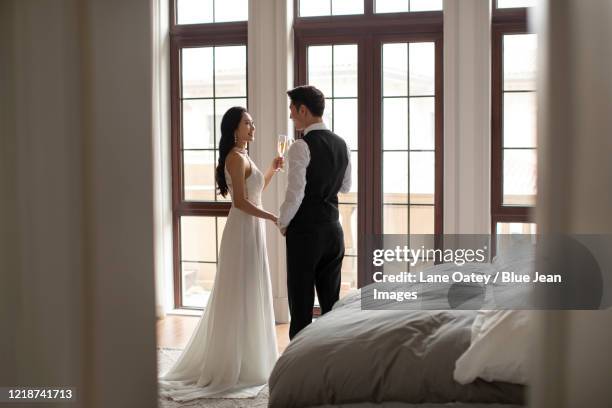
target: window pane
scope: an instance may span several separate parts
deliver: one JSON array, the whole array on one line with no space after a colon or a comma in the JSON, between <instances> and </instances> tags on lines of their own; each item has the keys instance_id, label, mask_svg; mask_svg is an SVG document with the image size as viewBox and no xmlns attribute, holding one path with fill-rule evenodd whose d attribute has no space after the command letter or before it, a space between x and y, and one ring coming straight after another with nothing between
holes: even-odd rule
<instances>
[{"instance_id":1,"label":"window pane","mask_svg":"<svg viewBox=\"0 0 612 408\"><path fill-rule=\"evenodd\" d=\"M332 46L310 46L308 49L308 83L316 87L323 92L324 96L332 97Z\"/></svg>"},{"instance_id":2,"label":"window pane","mask_svg":"<svg viewBox=\"0 0 612 408\"><path fill-rule=\"evenodd\" d=\"M332 0L332 14L336 15L364 14L364 5L363 0ZM304 2L309 0L301 0Z\"/></svg>"},{"instance_id":3,"label":"window pane","mask_svg":"<svg viewBox=\"0 0 612 408\"><path fill-rule=\"evenodd\" d=\"M340 222L344 231L345 251L345 255L357 255L357 235L358 231L357 220L357 204L339 204Z\"/></svg>"},{"instance_id":4,"label":"window pane","mask_svg":"<svg viewBox=\"0 0 612 408\"><path fill-rule=\"evenodd\" d=\"M408 0L375 0L375 12L378 13L403 12L409 11Z\"/></svg>"},{"instance_id":5,"label":"window pane","mask_svg":"<svg viewBox=\"0 0 612 408\"><path fill-rule=\"evenodd\" d=\"M340 203L352 203L357 204L358 178L358 152L351 152L351 187L349 193L339 193L338 198Z\"/></svg>"},{"instance_id":6,"label":"window pane","mask_svg":"<svg viewBox=\"0 0 612 408\"><path fill-rule=\"evenodd\" d=\"M325 108L323 118L323 120L327 127L334 131L333 112L333 100L326 97L325 102Z\"/></svg>"},{"instance_id":7,"label":"window pane","mask_svg":"<svg viewBox=\"0 0 612 408\"><path fill-rule=\"evenodd\" d=\"M183 151L184 165L184 196L186 201L213 201L215 197L215 193L214 170L215 166L214 159L214 153L211 151Z\"/></svg>"},{"instance_id":8,"label":"window pane","mask_svg":"<svg viewBox=\"0 0 612 408\"><path fill-rule=\"evenodd\" d=\"M215 22L244 21L248 20L248 0L215 0L214 9L215 14L214 18Z\"/></svg>"},{"instance_id":9,"label":"window pane","mask_svg":"<svg viewBox=\"0 0 612 408\"><path fill-rule=\"evenodd\" d=\"M536 147L536 96L535 92L504 93L504 103L503 110L504 114L503 121L503 141L504 147Z\"/></svg>"},{"instance_id":10,"label":"window pane","mask_svg":"<svg viewBox=\"0 0 612 408\"><path fill-rule=\"evenodd\" d=\"M443 9L442 0L410 0L410 12L423 11L438 11Z\"/></svg>"},{"instance_id":11,"label":"window pane","mask_svg":"<svg viewBox=\"0 0 612 408\"><path fill-rule=\"evenodd\" d=\"M425 206L412 205L410 208L410 234L434 234L435 230L434 228L435 214L435 206Z\"/></svg>"},{"instance_id":12,"label":"window pane","mask_svg":"<svg viewBox=\"0 0 612 408\"><path fill-rule=\"evenodd\" d=\"M497 223L496 228L497 234L537 234L537 228L535 223ZM499 253L499 247L498 250Z\"/></svg>"},{"instance_id":13,"label":"window pane","mask_svg":"<svg viewBox=\"0 0 612 408\"><path fill-rule=\"evenodd\" d=\"M528 7L532 7L536 5L536 0L497 0L497 7L500 8L507 8Z\"/></svg>"},{"instance_id":14,"label":"window pane","mask_svg":"<svg viewBox=\"0 0 612 408\"><path fill-rule=\"evenodd\" d=\"M213 0L177 0L177 24L188 24L209 23L213 22Z\"/></svg>"},{"instance_id":15,"label":"window pane","mask_svg":"<svg viewBox=\"0 0 612 408\"><path fill-rule=\"evenodd\" d=\"M535 149L517 150L512 150L504 149L503 156L503 205L525 205L530 206L535 205L536 191L536 181L537 157Z\"/></svg>"},{"instance_id":16,"label":"window pane","mask_svg":"<svg viewBox=\"0 0 612 408\"><path fill-rule=\"evenodd\" d=\"M408 98L383 98L383 148L386 150L408 150Z\"/></svg>"},{"instance_id":17,"label":"window pane","mask_svg":"<svg viewBox=\"0 0 612 408\"><path fill-rule=\"evenodd\" d=\"M299 13L301 17L330 15L331 11L331 5L330 0L299 0L300 13Z\"/></svg>"},{"instance_id":18,"label":"window pane","mask_svg":"<svg viewBox=\"0 0 612 408\"><path fill-rule=\"evenodd\" d=\"M408 234L409 216L409 206L405 205L384 205L383 212L383 234Z\"/></svg>"},{"instance_id":19,"label":"window pane","mask_svg":"<svg viewBox=\"0 0 612 408\"><path fill-rule=\"evenodd\" d=\"M226 111L230 109L231 107L238 106L246 108L247 102L246 98L232 98L230 99L219 99L215 100L215 110L216 122L215 129L217 136L217 144L216 148L218 148L219 141L221 137L220 126L222 118Z\"/></svg>"},{"instance_id":20,"label":"window pane","mask_svg":"<svg viewBox=\"0 0 612 408\"><path fill-rule=\"evenodd\" d=\"M203 48L186 48L182 49L182 98L203 97L213 97L213 47L205 47Z\"/></svg>"},{"instance_id":21,"label":"window pane","mask_svg":"<svg viewBox=\"0 0 612 408\"><path fill-rule=\"evenodd\" d=\"M185 262L217 262L215 219L214 217L188 216L183 216L181 219L181 260Z\"/></svg>"},{"instance_id":22,"label":"window pane","mask_svg":"<svg viewBox=\"0 0 612 408\"><path fill-rule=\"evenodd\" d=\"M435 149L435 99L433 98L410 98L410 149L414 150Z\"/></svg>"},{"instance_id":23,"label":"window pane","mask_svg":"<svg viewBox=\"0 0 612 408\"><path fill-rule=\"evenodd\" d=\"M214 125L213 121L214 111L212 98L205 100L183 100L182 104L183 122L183 149L207 149L214 148Z\"/></svg>"},{"instance_id":24,"label":"window pane","mask_svg":"<svg viewBox=\"0 0 612 408\"><path fill-rule=\"evenodd\" d=\"M357 45L335 45L333 48L334 73L333 71L334 78L333 97L357 97Z\"/></svg>"},{"instance_id":25,"label":"window pane","mask_svg":"<svg viewBox=\"0 0 612 408\"><path fill-rule=\"evenodd\" d=\"M350 149L358 149L358 136L357 123L358 119L357 104L357 99L337 99L333 101L334 106L333 108L335 113L334 124L334 132L344 139L347 143Z\"/></svg>"},{"instance_id":26,"label":"window pane","mask_svg":"<svg viewBox=\"0 0 612 408\"><path fill-rule=\"evenodd\" d=\"M503 62L504 90L536 90L537 42L537 38L535 34L520 34L518 35L504 35L503 40Z\"/></svg>"},{"instance_id":27,"label":"window pane","mask_svg":"<svg viewBox=\"0 0 612 408\"><path fill-rule=\"evenodd\" d=\"M433 152L410 152L410 188L411 196L410 198L411 204L434 204L435 178L435 157Z\"/></svg>"},{"instance_id":28,"label":"window pane","mask_svg":"<svg viewBox=\"0 0 612 408\"><path fill-rule=\"evenodd\" d=\"M203 308L207 305L209 297L211 293L215 278L217 265L214 263L200 263L182 262L182 295L183 305L189 307L196 307Z\"/></svg>"},{"instance_id":29,"label":"window pane","mask_svg":"<svg viewBox=\"0 0 612 408\"><path fill-rule=\"evenodd\" d=\"M228 47L215 47L215 97L243 97L247 95L246 72L246 46L230 46Z\"/></svg>"},{"instance_id":30,"label":"window pane","mask_svg":"<svg viewBox=\"0 0 612 408\"><path fill-rule=\"evenodd\" d=\"M435 43L411 43L409 47L410 49L409 61L410 81L410 95L413 96L419 95L432 96L435 94Z\"/></svg>"},{"instance_id":31,"label":"window pane","mask_svg":"<svg viewBox=\"0 0 612 408\"><path fill-rule=\"evenodd\" d=\"M341 273L341 279L340 298L342 298L348 294L352 290L357 289L357 256L345 256L343 260L342 268Z\"/></svg>"},{"instance_id":32,"label":"window pane","mask_svg":"<svg viewBox=\"0 0 612 408\"><path fill-rule=\"evenodd\" d=\"M408 46L404 42L403 44L383 44L383 96L408 96Z\"/></svg>"},{"instance_id":33,"label":"window pane","mask_svg":"<svg viewBox=\"0 0 612 408\"><path fill-rule=\"evenodd\" d=\"M408 152L383 152L383 200L384 204L399 203L409 204L408 189Z\"/></svg>"}]
</instances>

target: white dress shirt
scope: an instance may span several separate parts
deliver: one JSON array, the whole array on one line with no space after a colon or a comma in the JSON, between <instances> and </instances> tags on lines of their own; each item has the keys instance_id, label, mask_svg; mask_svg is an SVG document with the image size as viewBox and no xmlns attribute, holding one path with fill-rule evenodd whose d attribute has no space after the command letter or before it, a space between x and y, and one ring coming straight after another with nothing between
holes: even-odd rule
<instances>
[{"instance_id":1,"label":"white dress shirt","mask_svg":"<svg viewBox=\"0 0 612 408\"><path fill-rule=\"evenodd\" d=\"M283 233L297 212L304 198L306 182L306 170L310 161L310 151L308 145L304 140L298 139L291 146L287 153L288 165L288 186L284 201L280 208L280 213L277 224ZM347 144L348 156L348 164L344 176L340 192L345 193L349 192L351 187L351 154L350 149ZM312 124L305 129L303 133L305 137L310 131L317 130L328 130L325 124L322 122Z\"/></svg>"}]
</instances>

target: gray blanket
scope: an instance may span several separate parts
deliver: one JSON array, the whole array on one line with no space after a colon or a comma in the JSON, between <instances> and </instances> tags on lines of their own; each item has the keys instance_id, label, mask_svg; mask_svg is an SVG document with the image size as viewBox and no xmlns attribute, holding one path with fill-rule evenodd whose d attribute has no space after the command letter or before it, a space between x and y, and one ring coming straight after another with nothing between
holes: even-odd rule
<instances>
[{"instance_id":1,"label":"gray blanket","mask_svg":"<svg viewBox=\"0 0 612 408\"><path fill-rule=\"evenodd\" d=\"M453 380L454 361L469 347L474 311L398 310L361 310L360 293L356 293L338 302L332 311L314 322L295 337L278 361L269 379L270 393L269 406L282 408L307 407L329 404L348 404L361 402L444 403L451 402L523 404L524 386L504 383L489 383L479 380L467 385L460 385Z\"/></svg>"}]
</instances>

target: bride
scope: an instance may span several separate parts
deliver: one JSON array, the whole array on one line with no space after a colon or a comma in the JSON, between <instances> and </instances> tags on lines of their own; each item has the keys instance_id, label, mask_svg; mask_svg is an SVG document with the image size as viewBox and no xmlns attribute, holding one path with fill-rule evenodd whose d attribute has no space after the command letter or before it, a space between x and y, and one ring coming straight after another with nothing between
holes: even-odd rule
<instances>
[{"instance_id":1,"label":"bride","mask_svg":"<svg viewBox=\"0 0 612 408\"><path fill-rule=\"evenodd\" d=\"M251 160L246 149L248 142L254 141L255 125L249 113L243 107L232 107L224 115L221 122L221 134L218 165L216 169L216 182L222 196L231 195L232 202L220 245L218 267L213 289L204 313L186 347L174 365L159 379L160 395L179 401L210 397L243 398L255 396L266 383L277 357L277 344L265 237L264 218L276 222L277 216L262 209L261 194L275 173L283 165L282 158L276 157L264 175Z\"/></svg>"}]
</instances>

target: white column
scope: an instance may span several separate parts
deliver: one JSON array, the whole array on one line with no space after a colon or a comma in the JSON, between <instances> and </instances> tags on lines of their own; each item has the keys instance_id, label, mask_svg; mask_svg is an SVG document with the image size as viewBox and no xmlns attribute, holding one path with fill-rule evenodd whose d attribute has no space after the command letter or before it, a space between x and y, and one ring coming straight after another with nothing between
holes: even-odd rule
<instances>
[{"instance_id":1,"label":"white column","mask_svg":"<svg viewBox=\"0 0 612 408\"><path fill-rule=\"evenodd\" d=\"M491 90L490 81L490 57L491 19L490 0L444 0L444 219L444 233L490 233L490 118L491 114L490 99Z\"/></svg>"},{"instance_id":2,"label":"white column","mask_svg":"<svg viewBox=\"0 0 612 408\"><path fill-rule=\"evenodd\" d=\"M0 79L0 175L0 329L3 351L0 355L0 384L72 385L82 389L81 377L83 296L81 292L84 272L81 196L83 189L80 152L81 136L81 107L78 23L75 0L63 0L53 2L13 0L1 2Z\"/></svg>"},{"instance_id":3,"label":"white column","mask_svg":"<svg viewBox=\"0 0 612 408\"><path fill-rule=\"evenodd\" d=\"M536 213L539 232L546 234L552 232L579 234L612 234L612 163L610 156L612 149L612 83L609 76L612 71L612 4L608 1L552 0L540 2L539 16L538 141L538 200ZM612 309L603 311L565 311L543 312L539 314L538 346L533 353L533 372L530 390L530 406L548 408L583 407L612 407L612 389L609 384L612 373ZM604 272L604 281L609 289L612 260L608 247L602 246L598 251L591 251ZM560 251L553 255L555 259L568 260L568 255Z\"/></svg>"},{"instance_id":4,"label":"white column","mask_svg":"<svg viewBox=\"0 0 612 408\"><path fill-rule=\"evenodd\" d=\"M9 0L0 2L0 82L0 213L0 345L4 346L0 358L0 384L76 386L80 407L151 407L157 402L154 297L152 130L151 6L149 0L129 1L109 0Z\"/></svg>"},{"instance_id":5,"label":"white column","mask_svg":"<svg viewBox=\"0 0 612 408\"><path fill-rule=\"evenodd\" d=\"M260 168L264 171L276 155L276 142L278 134L289 134L293 131L289 121L288 100L285 92L293 85L293 42L291 32L293 13L291 0L252 0L249 7L248 40L249 109L256 123L256 141L249 146L254 159ZM286 281L285 240L274 225L267 222L267 242L274 299L274 309L277 322L284 323L289 321ZM283 200L286 187L286 173L278 173L262 197L264 207L277 213Z\"/></svg>"},{"instance_id":6,"label":"white column","mask_svg":"<svg viewBox=\"0 0 612 408\"><path fill-rule=\"evenodd\" d=\"M157 317L162 317L168 312L172 310L174 305L173 292L173 253L172 240L173 236L172 211L171 149L170 108L170 89L169 4L168 0L153 0L152 4L153 10L152 33L153 49L152 61L153 75L153 171L154 183L155 261L156 311Z\"/></svg>"}]
</instances>

